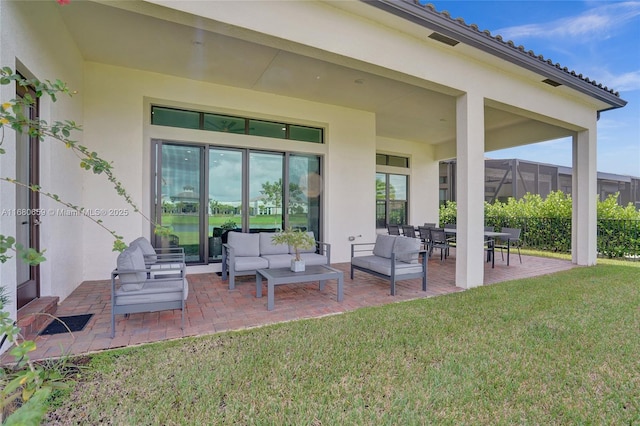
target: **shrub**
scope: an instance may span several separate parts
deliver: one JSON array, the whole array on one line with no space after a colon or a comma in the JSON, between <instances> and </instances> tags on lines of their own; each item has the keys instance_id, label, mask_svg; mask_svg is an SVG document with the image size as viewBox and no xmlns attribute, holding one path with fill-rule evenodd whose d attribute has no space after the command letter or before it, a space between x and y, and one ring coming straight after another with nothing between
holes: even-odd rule
<instances>
[{"instance_id":1,"label":"shrub","mask_svg":"<svg viewBox=\"0 0 640 426\"><path fill-rule=\"evenodd\" d=\"M553 191L544 200L540 195L528 193L520 199L509 198L507 202L485 203L485 222L487 226L493 226L499 230L504 227L518 228L522 229L521 237L525 246L544 250L566 252L571 251L571 235L572 201L571 196L561 191ZM603 201L597 201L598 233L598 254L609 257L640 256L640 214L630 202L627 206L618 205L618 194L612 194ZM448 202L440 208L440 223L456 223L457 206L455 202Z\"/></svg>"}]
</instances>

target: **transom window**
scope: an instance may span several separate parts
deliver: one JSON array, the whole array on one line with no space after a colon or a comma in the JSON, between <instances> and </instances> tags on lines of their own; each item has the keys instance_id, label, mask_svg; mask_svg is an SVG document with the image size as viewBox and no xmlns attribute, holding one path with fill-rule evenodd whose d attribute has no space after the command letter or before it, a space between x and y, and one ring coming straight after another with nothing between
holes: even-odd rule
<instances>
[{"instance_id":1,"label":"transom window","mask_svg":"<svg viewBox=\"0 0 640 426\"><path fill-rule=\"evenodd\" d=\"M156 125L220 132L261 136L273 138L284 139L324 144L324 129L294 124L268 121L244 117L233 116L195 111L184 110L159 106L152 106L151 113L151 124Z\"/></svg>"},{"instance_id":2,"label":"transom window","mask_svg":"<svg viewBox=\"0 0 640 426\"><path fill-rule=\"evenodd\" d=\"M409 167L409 158L405 157L383 154L378 153L376 156L376 164L380 166L387 166L407 168Z\"/></svg>"}]
</instances>

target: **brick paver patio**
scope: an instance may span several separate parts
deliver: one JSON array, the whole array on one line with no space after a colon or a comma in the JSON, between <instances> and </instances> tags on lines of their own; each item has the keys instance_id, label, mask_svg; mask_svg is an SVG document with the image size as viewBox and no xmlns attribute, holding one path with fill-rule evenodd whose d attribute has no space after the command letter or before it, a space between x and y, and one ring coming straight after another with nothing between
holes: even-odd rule
<instances>
[{"instance_id":1,"label":"brick paver patio","mask_svg":"<svg viewBox=\"0 0 640 426\"><path fill-rule=\"evenodd\" d=\"M114 339L110 339L110 280L84 282L66 299L58 306L57 315L62 316L90 313L94 314L84 330L79 332L35 337L37 348L32 354L32 359L55 357L65 353L75 355L108 349L191 336L205 335L230 330L236 330L285 321L343 313L367 306L375 306L419 298L430 297L463 291L455 285L455 249L451 256L443 264L436 255L428 261L428 289L426 293L420 290L420 280L400 281L397 285L397 296L389 296L389 282L357 271L353 280L349 279L349 263L331 265L345 272L344 302L336 302L336 281L328 281L324 291L320 292L316 283L277 286L275 290L275 309L267 312L266 283L263 298L255 298L255 277L240 277L235 290L228 290L227 283L214 273L188 275L190 286L189 295L186 306L184 331L180 329L180 310L138 314L131 314L128 319L121 315L116 316L116 331ZM512 258L511 266L507 267L498 254L494 270L487 264L485 268L485 284L541 275L569 269L574 266L569 261L523 256L523 264Z\"/></svg>"}]
</instances>

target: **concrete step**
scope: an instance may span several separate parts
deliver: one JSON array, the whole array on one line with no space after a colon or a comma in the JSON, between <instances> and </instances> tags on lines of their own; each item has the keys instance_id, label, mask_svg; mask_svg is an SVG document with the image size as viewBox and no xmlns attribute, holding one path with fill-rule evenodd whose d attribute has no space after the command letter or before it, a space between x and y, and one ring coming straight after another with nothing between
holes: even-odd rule
<instances>
[{"instance_id":1,"label":"concrete step","mask_svg":"<svg viewBox=\"0 0 640 426\"><path fill-rule=\"evenodd\" d=\"M50 315L55 315L60 297L43 297L35 299L17 311L17 325L21 328L23 337L28 340L34 340L38 333L44 329L52 319Z\"/></svg>"}]
</instances>

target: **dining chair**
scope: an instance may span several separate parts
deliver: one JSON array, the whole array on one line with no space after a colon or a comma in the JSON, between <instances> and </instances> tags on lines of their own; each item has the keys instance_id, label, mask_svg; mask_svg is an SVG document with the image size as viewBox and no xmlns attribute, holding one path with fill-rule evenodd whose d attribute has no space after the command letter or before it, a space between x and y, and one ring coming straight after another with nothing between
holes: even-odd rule
<instances>
[{"instance_id":1,"label":"dining chair","mask_svg":"<svg viewBox=\"0 0 640 426\"><path fill-rule=\"evenodd\" d=\"M408 237L415 238L416 238L416 231L414 226L412 225L402 225L402 227L403 235Z\"/></svg>"},{"instance_id":2,"label":"dining chair","mask_svg":"<svg viewBox=\"0 0 640 426\"><path fill-rule=\"evenodd\" d=\"M510 263L510 251L512 247L517 248L520 264L522 261L520 250L521 242L520 238L521 230L520 228L502 228L501 232L509 234L508 236L500 237L498 238L498 242L496 243L495 248L499 248L501 252L502 258L504 261L504 254L503 250L506 249L507 251L507 267Z\"/></svg>"},{"instance_id":3,"label":"dining chair","mask_svg":"<svg viewBox=\"0 0 640 426\"><path fill-rule=\"evenodd\" d=\"M423 246L425 250L429 251L430 243L430 229L434 227L419 226L418 229L419 238L422 240Z\"/></svg>"},{"instance_id":4,"label":"dining chair","mask_svg":"<svg viewBox=\"0 0 640 426\"><path fill-rule=\"evenodd\" d=\"M490 237L485 237L484 242L484 249L487 253L486 260L487 258L487 262L491 261L492 265L492 269L495 268L495 239Z\"/></svg>"},{"instance_id":5,"label":"dining chair","mask_svg":"<svg viewBox=\"0 0 640 426\"><path fill-rule=\"evenodd\" d=\"M448 256L448 252L450 247L450 243L447 238L444 229L440 228L430 228L430 240L429 257L432 253L435 248L441 249L440 250L441 263Z\"/></svg>"},{"instance_id":6,"label":"dining chair","mask_svg":"<svg viewBox=\"0 0 640 426\"><path fill-rule=\"evenodd\" d=\"M398 225L388 225L388 234L391 235L400 235L400 226Z\"/></svg>"}]
</instances>

